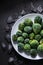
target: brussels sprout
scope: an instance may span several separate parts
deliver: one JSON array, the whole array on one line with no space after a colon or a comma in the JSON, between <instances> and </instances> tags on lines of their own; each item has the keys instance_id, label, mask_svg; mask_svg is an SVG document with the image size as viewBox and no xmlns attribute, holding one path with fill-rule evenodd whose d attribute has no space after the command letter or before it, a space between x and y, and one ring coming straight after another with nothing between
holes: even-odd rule
<instances>
[{"instance_id":1,"label":"brussels sprout","mask_svg":"<svg viewBox=\"0 0 43 65\"><path fill-rule=\"evenodd\" d=\"M29 40L29 45L32 41L33 40Z\"/></svg>"},{"instance_id":2,"label":"brussels sprout","mask_svg":"<svg viewBox=\"0 0 43 65\"><path fill-rule=\"evenodd\" d=\"M16 33L17 36L21 36L22 35L22 31L18 30Z\"/></svg>"},{"instance_id":3,"label":"brussels sprout","mask_svg":"<svg viewBox=\"0 0 43 65\"><path fill-rule=\"evenodd\" d=\"M20 42L24 42L24 38L21 36L17 38L17 41Z\"/></svg>"},{"instance_id":4,"label":"brussels sprout","mask_svg":"<svg viewBox=\"0 0 43 65\"><path fill-rule=\"evenodd\" d=\"M25 26L24 23L20 23L18 27L19 30L23 31Z\"/></svg>"},{"instance_id":5,"label":"brussels sprout","mask_svg":"<svg viewBox=\"0 0 43 65\"><path fill-rule=\"evenodd\" d=\"M24 44L22 43L18 43L18 49L19 51L23 51L24 47Z\"/></svg>"},{"instance_id":6,"label":"brussels sprout","mask_svg":"<svg viewBox=\"0 0 43 65\"><path fill-rule=\"evenodd\" d=\"M25 39L26 37L27 39L28 35L27 33L23 33L22 35Z\"/></svg>"},{"instance_id":7,"label":"brussels sprout","mask_svg":"<svg viewBox=\"0 0 43 65\"><path fill-rule=\"evenodd\" d=\"M37 23L34 23L33 26L33 30L35 34L38 34L39 33L41 29L41 25Z\"/></svg>"},{"instance_id":8,"label":"brussels sprout","mask_svg":"<svg viewBox=\"0 0 43 65\"><path fill-rule=\"evenodd\" d=\"M33 22L32 23L31 19L25 19L24 24L27 26L32 26Z\"/></svg>"},{"instance_id":9,"label":"brussels sprout","mask_svg":"<svg viewBox=\"0 0 43 65\"><path fill-rule=\"evenodd\" d=\"M24 43L28 43L29 45L29 39L28 38L24 40Z\"/></svg>"},{"instance_id":10,"label":"brussels sprout","mask_svg":"<svg viewBox=\"0 0 43 65\"><path fill-rule=\"evenodd\" d=\"M39 53L43 53L43 44L39 45L37 49Z\"/></svg>"},{"instance_id":11,"label":"brussels sprout","mask_svg":"<svg viewBox=\"0 0 43 65\"><path fill-rule=\"evenodd\" d=\"M42 30L43 28L43 20L41 24Z\"/></svg>"},{"instance_id":12,"label":"brussels sprout","mask_svg":"<svg viewBox=\"0 0 43 65\"><path fill-rule=\"evenodd\" d=\"M42 18L40 16L36 16L34 20L35 23L37 23L41 24L42 22Z\"/></svg>"},{"instance_id":13,"label":"brussels sprout","mask_svg":"<svg viewBox=\"0 0 43 65\"><path fill-rule=\"evenodd\" d=\"M40 44L43 44L43 39L41 39L40 42Z\"/></svg>"},{"instance_id":14,"label":"brussels sprout","mask_svg":"<svg viewBox=\"0 0 43 65\"><path fill-rule=\"evenodd\" d=\"M34 33L30 33L29 37L30 39L34 39L35 35Z\"/></svg>"},{"instance_id":15,"label":"brussels sprout","mask_svg":"<svg viewBox=\"0 0 43 65\"><path fill-rule=\"evenodd\" d=\"M12 37L12 40L15 41L17 40L17 35L14 34Z\"/></svg>"},{"instance_id":16,"label":"brussels sprout","mask_svg":"<svg viewBox=\"0 0 43 65\"><path fill-rule=\"evenodd\" d=\"M26 51L30 51L31 48L29 44L25 44L24 47L25 52Z\"/></svg>"},{"instance_id":17,"label":"brussels sprout","mask_svg":"<svg viewBox=\"0 0 43 65\"><path fill-rule=\"evenodd\" d=\"M35 37L36 40L39 41L40 41L41 37L38 33Z\"/></svg>"},{"instance_id":18,"label":"brussels sprout","mask_svg":"<svg viewBox=\"0 0 43 65\"><path fill-rule=\"evenodd\" d=\"M25 32L28 33L32 32L32 27L28 26L27 25L24 29Z\"/></svg>"},{"instance_id":19,"label":"brussels sprout","mask_svg":"<svg viewBox=\"0 0 43 65\"><path fill-rule=\"evenodd\" d=\"M43 30L41 30L40 34L43 38Z\"/></svg>"},{"instance_id":20,"label":"brussels sprout","mask_svg":"<svg viewBox=\"0 0 43 65\"><path fill-rule=\"evenodd\" d=\"M32 57L36 57L37 54L37 50L36 49L32 49L31 48L30 53Z\"/></svg>"},{"instance_id":21,"label":"brussels sprout","mask_svg":"<svg viewBox=\"0 0 43 65\"><path fill-rule=\"evenodd\" d=\"M30 44L32 48L36 49L38 47L39 43L37 40L32 40L32 42Z\"/></svg>"}]
</instances>

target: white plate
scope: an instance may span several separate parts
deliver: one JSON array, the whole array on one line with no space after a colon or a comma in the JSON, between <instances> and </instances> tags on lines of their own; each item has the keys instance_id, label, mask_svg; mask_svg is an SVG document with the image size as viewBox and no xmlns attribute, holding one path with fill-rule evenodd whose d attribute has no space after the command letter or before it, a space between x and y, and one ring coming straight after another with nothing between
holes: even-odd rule
<instances>
[{"instance_id":1,"label":"white plate","mask_svg":"<svg viewBox=\"0 0 43 65\"><path fill-rule=\"evenodd\" d=\"M17 53L21 55L23 57L28 59L35 60L43 59L43 57L41 57L37 54L38 55L34 58L33 58L29 55L28 55L23 52L24 53L20 53L18 50L17 44L14 44L12 39L12 35L16 34L16 33L18 29L18 25L22 22L27 18L31 19L34 23L34 19L36 16L40 16L43 17L43 15L39 14L32 13L34 14L28 14L22 17L16 21L12 28L11 33L11 41L13 46Z\"/></svg>"}]
</instances>

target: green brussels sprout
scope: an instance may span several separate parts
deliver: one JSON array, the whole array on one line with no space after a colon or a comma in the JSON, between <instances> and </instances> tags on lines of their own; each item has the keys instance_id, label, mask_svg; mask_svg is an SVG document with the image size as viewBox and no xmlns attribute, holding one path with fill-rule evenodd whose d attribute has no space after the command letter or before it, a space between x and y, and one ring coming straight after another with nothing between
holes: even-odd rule
<instances>
[{"instance_id":1,"label":"green brussels sprout","mask_svg":"<svg viewBox=\"0 0 43 65\"><path fill-rule=\"evenodd\" d=\"M24 40L24 43L28 43L29 45L29 39L28 38Z\"/></svg>"},{"instance_id":2,"label":"green brussels sprout","mask_svg":"<svg viewBox=\"0 0 43 65\"><path fill-rule=\"evenodd\" d=\"M24 47L24 44L22 43L18 43L18 49L20 52L23 51Z\"/></svg>"},{"instance_id":3,"label":"green brussels sprout","mask_svg":"<svg viewBox=\"0 0 43 65\"><path fill-rule=\"evenodd\" d=\"M32 41L33 40L29 40L29 45Z\"/></svg>"},{"instance_id":4,"label":"green brussels sprout","mask_svg":"<svg viewBox=\"0 0 43 65\"><path fill-rule=\"evenodd\" d=\"M21 36L22 35L22 31L18 30L16 33L17 36Z\"/></svg>"},{"instance_id":5,"label":"green brussels sprout","mask_svg":"<svg viewBox=\"0 0 43 65\"><path fill-rule=\"evenodd\" d=\"M23 31L25 26L24 23L20 23L18 27L19 30Z\"/></svg>"},{"instance_id":6,"label":"green brussels sprout","mask_svg":"<svg viewBox=\"0 0 43 65\"><path fill-rule=\"evenodd\" d=\"M32 49L31 48L30 53L32 57L36 57L37 54L37 50L36 49Z\"/></svg>"},{"instance_id":7,"label":"green brussels sprout","mask_svg":"<svg viewBox=\"0 0 43 65\"><path fill-rule=\"evenodd\" d=\"M25 19L24 24L27 26L32 26L33 22L32 23L31 19Z\"/></svg>"},{"instance_id":8,"label":"green brussels sprout","mask_svg":"<svg viewBox=\"0 0 43 65\"><path fill-rule=\"evenodd\" d=\"M38 33L35 37L36 40L39 41L40 41L41 37Z\"/></svg>"},{"instance_id":9,"label":"green brussels sprout","mask_svg":"<svg viewBox=\"0 0 43 65\"><path fill-rule=\"evenodd\" d=\"M34 20L35 23L37 23L41 24L42 22L42 18L40 16L36 16Z\"/></svg>"},{"instance_id":10,"label":"green brussels sprout","mask_svg":"<svg viewBox=\"0 0 43 65\"><path fill-rule=\"evenodd\" d=\"M43 30L41 30L40 34L43 38Z\"/></svg>"},{"instance_id":11,"label":"green brussels sprout","mask_svg":"<svg viewBox=\"0 0 43 65\"><path fill-rule=\"evenodd\" d=\"M36 48L38 47L39 43L37 40L32 40L31 44L30 42L31 48L37 49Z\"/></svg>"},{"instance_id":12,"label":"green brussels sprout","mask_svg":"<svg viewBox=\"0 0 43 65\"><path fill-rule=\"evenodd\" d=\"M28 37L28 34L24 32L22 35L25 39L26 38Z\"/></svg>"},{"instance_id":13,"label":"green brussels sprout","mask_svg":"<svg viewBox=\"0 0 43 65\"><path fill-rule=\"evenodd\" d=\"M15 41L17 40L17 35L14 34L12 37L12 40Z\"/></svg>"},{"instance_id":14,"label":"green brussels sprout","mask_svg":"<svg viewBox=\"0 0 43 65\"><path fill-rule=\"evenodd\" d=\"M40 42L40 44L43 44L43 39L41 39Z\"/></svg>"},{"instance_id":15,"label":"green brussels sprout","mask_svg":"<svg viewBox=\"0 0 43 65\"><path fill-rule=\"evenodd\" d=\"M38 34L39 33L41 29L41 25L37 23L34 23L33 26L33 30L35 34Z\"/></svg>"},{"instance_id":16,"label":"green brussels sprout","mask_svg":"<svg viewBox=\"0 0 43 65\"><path fill-rule=\"evenodd\" d=\"M31 48L29 44L25 44L24 47L25 52L26 51L30 51Z\"/></svg>"},{"instance_id":17,"label":"green brussels sprout","mask_svg":"<svg viewBox=\"0 0 43 65\"><path fill-rule=\"evenodd\" d=\"M21 36L17 38L17 41L20 42L24 42L24 38Z\"/></svg>"},{"instance_id":18,"label":"green brussels sprout","mask_svg":"<svg viewBox=\"0 0 43 65\"><path fill-rule=\"evenodd\" d=\"M35 35L34 33L30 33L29 36L30 39L34 39Z\"/></svg>"},{"instance_id":19,"label":"green brussels sprout","mask_svg":"<svg viewBox=\"0 0 43 65\"><path fill-rule=\"evenodd\" d=\"M43 53L43 44L40 44L37 49L39 53Z\"/></svg>"},{"instance_id":20,"label":"green brussels sprout","mask_svg":"<svg viewBox=\"0 0 43 65\"><path fill-rule=\"evenodd\" d=\"M41 24L42 30L43 28L43 20Z\"/></svg>"},{"instance_id":21,"label":"green brussels sprout","mask_svg":"<svg viewBox=\"0 0 43 65\"><path fill-rule=\"evenodd\" d=\"M27 25L24 29L25 32L28 33L32 32L32 27L28 26Z\"/></svg>"}]
</instances>

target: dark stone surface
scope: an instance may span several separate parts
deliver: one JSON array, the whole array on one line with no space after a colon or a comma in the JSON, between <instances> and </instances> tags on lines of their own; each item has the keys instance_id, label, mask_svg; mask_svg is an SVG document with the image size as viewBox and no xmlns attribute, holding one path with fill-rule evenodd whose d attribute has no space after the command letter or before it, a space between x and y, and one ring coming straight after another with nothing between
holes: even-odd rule
<instances>
[{"instance_id":1,"label":"dark stone surface","mask_svg":"<svg viewBox=\"0 0 43 65\"><path fill-rule=\"evenodd\" d=\"M13 1L7 0L7 1L3 1L3 2L1 2L1 4L0 4L1 6L0 6L0 42L3 42L6 43L8 49L6 51L3 52L2 48L0 43L0 65L9 65L8 61L9 61L9 58L12 57L14 58L13 65L22 65L23 64L23 65L31 65L31 64L35 65L35 64L40 64L40 65L43 64L43 60L39 60L39 61L33 61L33 60L29 60L22 57L13 48L12 49L11 51L10 54L8 52L11 49L11 46L9 44L11 44L11 42L9 41L10 40L10 36L8 34L10 34L12 28L12 26L14 23L10 24L7 23L7 20L9 16L13 17L14 20L15 20L15 23L17 19L19 18L19 16L21 16L21 11L23 15L26 13L22 12L24 10L26 12L27 15L29 13L31 12L31 13L34 13L35 9L37 9L37 8L39 5L43 5L43 0L18 0L17 2L16 0ZM34 11L31 11L31 1L33 4L35 8ZM6 31L10 31L6 33ZM37 11L37 13L40 13ZM42 12L43 15L43 12ZM42 7L43 8L43 6ZM9 26L7 27L7 26ZM9 29L10 28L10 30ZM5 30L7 30L5 31ZM5 38L6 37L6 39ZM4 47L4 48L6 48ZM32 9L33 10L33 9ZM11 22L11 21L10 21ZM8 36L7 36L8 35ZM11 65L11 64L10 65Z\"/></svg>"}]
</instances>

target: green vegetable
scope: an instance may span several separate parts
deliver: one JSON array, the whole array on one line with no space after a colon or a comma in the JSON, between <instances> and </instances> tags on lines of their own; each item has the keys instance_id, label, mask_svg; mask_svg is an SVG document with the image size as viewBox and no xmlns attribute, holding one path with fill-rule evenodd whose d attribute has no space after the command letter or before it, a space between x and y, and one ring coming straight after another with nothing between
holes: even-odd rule
<instances>
[{"instance_id":1,"label":"green vegetable","mask_svg":"<svg viewBox=\"0 0 43 65\"><path fill-rule=\"evenodd\" d=\"M43 44L43 39L41 39L40 42L40 44Z\"/></svg>"},{"instance_id":2,"label":"green vegetable","mask_svg":"<svg viewBox=\"0 0 43 65\"><path fill-rule=\"evenodd\" d=\"M30 42L31 48L37 49L36 48L38 47L39 43L37 40L32 40L31 44Z\"/></svg>"},{"instance_id":3,"label":"green vegetable","mask_svg":"<svg viewBox=\"0 0 43 65\"><path fill-rule=\"evenodd\" d=\"M25 26L24 23L20 23L18 27L19 30L23 31Z\"/></svg>"},{"instance_id":4,"label":"green vegetable","mask_svg":"<svg viewBox=\"0 0 43 65\"><path fill-rule=\"evenodd\" d=\"M30 51L31 48L29 44L25 44L24 47L25 52L26 51Z\"/></svg>"},{"instance_id":5,"label":"green vegetable","mask_svg":"<svg viewBox=\"0 0 43 65\"><path fill-rule=\"evenodd\" d=\"M37 23L41 24L42 22L42 18L40 16L36 16L34 20L35 23Z\"/></svg>"},{"instance_id":6,"label":"green vegetable","mask_svg":"<svg viewBox=\"0 0 43 65\"><path fill-rule=\"evenodd\" d=\"M21 36L17 38L17 41L20 42L24 42L24 38Z\"/></svg>"},{"instance_id":7,"label":"green vegetable","mask_svg":"<svg viewBox=\"0 0 43 65\"><path fill-rule=\"evenodd\" d=\"M32 41L33 40L29 40L29 45Z\"/></svg>"},{"instance_id":8,"label":"green vegetable","mask_svg":"<svg viewBox=\"0 0 43 65\"><path fill-rule=\"evenodd\" d=\"M35 37L36 40L39 41L40 41L41 37L38 33Z\"/></svg>"},{"instance_id":9,"label":"green vegetable","mask_svg":"<svg viewBox=\"0 0 43 65\"><path fill-rule=\"evenodd\" d=\"M19 51L23 51L24 47L24 44L22 43L18 43L18 49Z\"/></svg>"},{"instance_id":10,"label":"green vegetable","mask_svg":"<svg viewBox=\"0 0 43 65\"><path fill-rule=\"evenodd\" d=\"M32 57L36 57L37 54L37 50L36 49L32 49L31 48L30 53Z\"/></svg>"},{"instance_id":11,"label":"green vegetable","mask_svg":"<svg viewBox=\"0 0 43 65\"><path fill-rule=\"evenodd\" d=\"M43 28L43 20L41 24L42 30Z\"/></svg>"},{"instance_id":12,"label":"green vegetable","mask_svg":"<svg viewBox=\"0 0 43 65\"><path fill-rule=\"evenodd\" d=\"M24 43L28 43L29 45L29 39L27 37L24 41Z\"/></svg>"},{"instance_id":13,"label":"green vegetable","mask_svg":"<svg viewBox=\"0 0 43 65\"><path fill-rule=\"evenodd\" d=\"M39 45L37 49L39 53L43 53L43 44Z\"/></svg>"},{"instance_id":14,"label":"green vegetable","mask_svg":"<svg viewBox=\"0 0 43 65\"><path fill-rule=\"evenodd\" d=\"M32 26L33 22L32 23L31 19L25 19L24 24L27 26Z\"/></svg>"},{"instance_id":15,"label":"green vegetable","mask_svg":"<svg viewBox=\"0 0 43 65\"><path fill-rule=\"evenodd\" d=\"M35 34L38 34L39 33L41 29L41 25L37 23L34 23L33 26L33 30Z\"/></svg>"},{"instance_id":16,"label":"green vegetable","mask_svg":"<svg viewBox=\"0 0 43 65\"><path fill-rule=\"evenodd\" d=\"M17 36L21 36L22 35L22 31L18 30L16 33Z\"/></svg>"},{"instance_id":17,"label":"green vegetable","mask_svg":"<svg viewBox=\"0 0 43 65\"><path fill-rule=\"evenodd\" d=\"M25 38L29 37L28 36L28 34L24 32L23 34L22 32L22 36Z\"/></svg>"},{"instance_id":18,"label":"green vegetable","mask_svg":"<svg viewBox=\"0 0 43 65\"><path fill-rule=\"evenodd\" d=\"M34 39L35 35L34 33L30 33L29 37L30 39Z\"/></svg>"},{"instance_id":19,"label":"green vegetable","mask_svg":"<svg viewBox=\"0 0 43 65\"><path fill-rule=\"evenodd\" d=\"M27 33L31 33L32 31L32 27L28 26L25 26L24 31Z\"/></svg>"},{"instance_id":20,"label":"green vegetable","mask_svg":"<svg viewBox=\"0 0 43 65\"><path fill-rule=\"evenodd\" d=\"M40 34L43 38L43 30L41 30Z\"/></svg>"},{"instance_id":21,"label":"green vegetable","mask_svg":"<svg viewBox=\"0 0 43 65\"><path fill-rule=\"evenodd\" d=\"M17 35L14 34L12 37L13 42L14 41L17 41Z\"/></svg>"}]
</instances>

